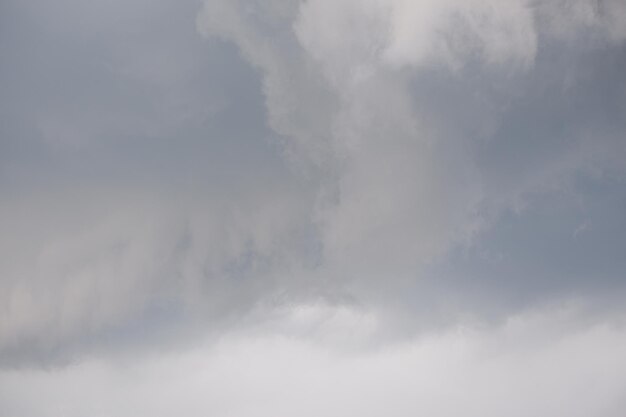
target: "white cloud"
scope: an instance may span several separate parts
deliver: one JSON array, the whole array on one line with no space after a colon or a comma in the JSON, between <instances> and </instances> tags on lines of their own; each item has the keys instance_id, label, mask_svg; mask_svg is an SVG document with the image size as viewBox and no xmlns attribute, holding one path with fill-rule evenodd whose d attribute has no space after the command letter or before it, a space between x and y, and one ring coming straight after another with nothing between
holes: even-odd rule
<instances>
[{"instance_id":1,"label":"white cloud","mask_svg":"<svg viewBox=\"0 0 626 417\"><path fill-rule=\"evenodd\" d=\"M481 0L465 2L449 1L407 1L403 0L343 1L312 0L303 3L295 25L295 30L302 45L312 57L318 61L337 84L349 84L351 79L375 70L382 66L390 66L394 68L431 66L436 65L459 67L474 54L491 64L528 67L533 63L536 50L536 36L532 11L524 1L497 2Z\"/></svg>"},{"instance_id":2,"label":"white cloud","mask_svg":"<svg viewBox=\"0 0 626 417\"><path fill-rule=\"evenodd\" d=\"M187 416L263 416L286 415L311 416L382 415L404 416L425 415L442 417L457 416L460 409L466 416L524 416L531 415L616 417L623 413L626 366L626 335L622 326L601 322L570 326L570 315L545 311L516 317L498 329L458 327L414 340L357 351L338 349L343 341L324 344L315 339L285 337L265 331L261 334L243 332L227 335L216 345L202 345L188 350L148 355L140 359L108 361L93 359L51 372L37 370L7 371L0 375L0 398L7 414L18 417L65 415L129 416L142 415L160 416L183 413ZM352 321L351 326L368 327L369 323ZM296 307L294 313L298 318L302 312ZM321 327L337 326L328 322ZM35 395L38 401L27 401Z\"/></svg>"}]
</instances>

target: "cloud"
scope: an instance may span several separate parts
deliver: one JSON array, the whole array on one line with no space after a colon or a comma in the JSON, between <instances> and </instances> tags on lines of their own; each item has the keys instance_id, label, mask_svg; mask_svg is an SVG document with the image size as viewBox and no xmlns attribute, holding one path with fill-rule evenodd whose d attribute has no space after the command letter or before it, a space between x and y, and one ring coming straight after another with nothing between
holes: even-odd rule
<instances>
[{"instance_id":1,"label":"cloud","mask_svg":"<svg viewBox=\"0 0 626 417\"><path fill-rule=\"evenodd\" d=\"M531 196L565 188L577 174L595 169L606 172L616 169L605 151L623 153L623 148L606 129L624 129L617 119L603 120L607 113L568 104L589 95L605 102L606 92L592 90L602 84L606 74L614 85L621 77L590 61L596 50L592 45L577 49L567 42L559 43L546 19L552 17L551 9L514 1L503 4L486 1L465 2L341 1L311 1L285 6L249 4L246 8L235 2L207 1L198 22L201 32L232 41L252 65L261 71L270 126L284 136L289 153L318 167L321 184L317 218L325 263L341 277L353 277L362 282L414 275L423 265L438 261L453 247L475 239L505 211L524 206ZM621 56L616 38L606 33L607 23L597 23L609 50L601 60ZM582 31L575 9L565 9L562 16ZM624 93L620 89L613 105L623 109ZM557 50L569 59L561 61L552 59Z\"/></svg>"},{"instance_id":2,"label":"cloud","mask_svg":"<svg viewBox=\"0 0 626 417\"><path fill-rule=\"evenodd\" d=\"M5 4L13 18L0 49L7 61L0 78L1 88L16 99L1 115L0 198L2 234L0 241L0 362L2 367L65 362L101 345L140 345L166 327L215 329L229 316L249 310L265 295L288 289L292 284L285 278L287 266L296 270L313 258L300 256L309 242L311 193L286 168L263 121L262 100L254 73L243 64L233 49L219 43L208 49L193 25L196 9L194 4L172 7L159 3L145 11L151 19L140 13L145 4L132 3L130 11L117 10L122 4L99 4L102 14L116 21L115 28L102 32L81 25L99 17L75 2L66 2L63 11L85 17L61 26L64 12L15 3ZM121 42L116 32L134 33ZM195 317L210 317L198 325ZM155 47L155 37L165 41ZM116 10L124 15L115 20Z\"/></svg>"},{"instance_id":3,"label":"cloud","mask_svg":"<svg viewBox=\"0 0 626 417\"><path fill-rule=\"evenodd\" d=\"M573 2L553 1L536 4L550 33L555 37L574 39L579 38L580 32L590 32L601 39L606 39L616 42L624 41L626 34L623 29L626 16L626 9L623 2L611 0L593 2L584 0L578 0Z\"/></svg>"},{"instance_id":4,"label":"cloud","mask_svg":"<svg viewBox=\"0 0 626 417\"><path fill-rule=\"evenodd\" d=\"M623 354L626 342L623 326L618 324L573 324L576 314L566 309L559 311L541 311L514 317L498 329L457 327L391 346L356 351L337 349L341 342L320 343L318 338L307 339L280 336L264 330L261 334L229 333L217 344L202 344L190 349L129 360L123 357L113 361L90 359L52 373L35 370L3 373L0 377L0 399L7 413L21 417L63 415L169 415L176 411L189 416L212 415L267 416L281 414L340 416L351 415L376 416L387 413L396 416L423 414L442 417L458 415L460 408L467 416L485 416L543 414L575 416L618 416L623 412L626 360ZM346 329L370 327L368 323L352 321ZM338 324L325 322L318 330L331 330ZM296 309L286 318L302 316ZM38 402L27 401L37 394Z\"/></svg>"},{"instance_id":5,"label":"cloud","mask_svg":"<svg viewBox=\"0 0 626 417\"><path fill-rule=\"evenodd\" d=\"M52 8L42 2L5 4L0 52L7 62L0 74L1 104L0 195L3 257L0 261L0 366L68 362L88 352L192 344L208 333L215 337L251 322L258 324L298 304L300 318L283 326L286 334L302 335L320 318L352 324L354 306L376 313L363 320L371 327L387 327L389 340L452 325L467 316L500 324L516 314L571 298L616 306L623 293L623 207L626 97L621 2L444 1L205 1L198 15L198 4L137 1L102 3L93 8L68 0ZM337 315L309 304L319 300L346 311ZM336 339L346 326L317 337ZM593 225L572 240L581 224Z\"/></svg>"},{"instance_id":6,"label":"cloud","mask_svg":"<svg viewBox=\"0 0 626 417\"><path fill-rule=\"evenodd\" d=\"M290 252L302 244L300 218L306 211L298 201L284 199L283 189L272 192L267 183L262 198L247 190L246 198L224 195L228 202L202 198L190 198L170 189L167 194L177 201L165 201L160 191L137 196L134 189L101 190L54 189L52 196L46 194L14 200L4 209L2 248L7 257L2 263L2 319L0 327L0 348L3 352L3 366L15 361L35 359L48 360L46 352L83 343L110 329L123 328L143 316L166 309L165 324L190 316L207 314L216 322L232 313L252 308L261 294L275 291L268 285L290 262ZM40 218L36 207L47 206L45 218Z\"/></svg>"},{"instance_id":7,"label":"cloud","mask_svg":"<svg viewBox=\"0 0 626 417\"><path fill-rule=\"evenodd\" d=\"M0 310L0 414L18 417L106 415L270 416L287 415L500 416L504 415L623 416L626 367L624 321L626 222L626 88L625 9L622 1L366 0L253 0L58 2L8 0L0 4Z\"/></svg>"},{"instance_id":8,"label":"cloud","mask_svg":"<svg viewBox=\"0 0 626 417\"><path fill-rule=\"evenodd\" d=\"M328 73L345 73L344 78L338 79L338 84L346 84L346 77L356 76L358 71L368 71L368 67L388 66L395 68L435 65L457 67L474 54L478 55L491 65L509 63L525 66L532 64L536 50L536 36L532 11L524 2L511 1L503 5L487 1L458 2L452 1L437 2L425 1L412 2L399 0L359 2L353 1L332 2L328 1L311 1L303 3L294 26L300 42L310 55L324 66Z\"/></svg>"}]
</instances>

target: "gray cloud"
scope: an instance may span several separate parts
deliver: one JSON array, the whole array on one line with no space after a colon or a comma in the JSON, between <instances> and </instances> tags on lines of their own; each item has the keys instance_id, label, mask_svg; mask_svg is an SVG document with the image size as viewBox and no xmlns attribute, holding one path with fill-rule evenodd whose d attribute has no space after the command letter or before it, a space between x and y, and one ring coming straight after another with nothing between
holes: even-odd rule
<instances>
[{"instance_id":1,"label":"gray cloud","mask_svg":"<svg viewBox=\"0 0 626 417\"><path fill-rule=\"evenodd\" d=\"M621 38L613 33L611 19L600 13L581 20L584 3L570 9L548 4L535 7L517 1L495 9L491 3L476 1L469 5L393 2L308 2L298 7L275 4L241 7L235 2L207 2L199 21L201 30L234 41L251 64L262 70L271 126L291 139L287 146L302 159L321 165L324 189L318 210L325 260L342 275L352 275L361 279L413 275L420 265L440 259L453 246L475 238L505 210L521 210L532 198L566 190L577 175L622 175L623 136L624 82L618 71L623 56ZM561 25L571 27L568 38L554 27L555 10L561 11ZM324 92L324 96L309 93L311 85ZM471 39L472 45L457 44L457 39ZM428 24L407 26L422 18ZM607 8L620 8L619 4L606 3Z\"/></svg>"},{"instance_id":2,"label":"gray cloud","mask_svg":"<svg viewBox=\"0 0 626 417\"><path fill-rule=\"evenodd\" d=\"M208 44L195 33L194 20L197 9L192 3L180 8L158 3L148 9L149 18L136 3L138 15L126 15L121 4L101 5L103 16L72 2L57 10L14 3L5 7L13 13L2 52L9 58L3 66L2 85L14 102L4 101L2 144L2 276L0 341L3 365L22 358L59 356L73 345L89 344L154 310L173 310L171 321L197 310L220 316L254 304L259 292L272 291L261 276L278 273L296 247L307 245L307 202L312 198L298 179L292 177L272 143L272 134L265 126L262 99L255 74L242 64L235 50L221 43ZM123 17L103 33L88 25L89 20L116 16L119 7ZM63 25L65 12L77 12L80 21ZM258 281L244 277L258 275Z\"/></svg>"},{"instance_id":3,"label":"gray cloud","mask_svg":"<svg viewBox=\"0 0 626 417\"><path fill-rule=\"evenodd\" d=\"M293 374L315 376L297 387L320 392L333 400L317 414L367 414L384 402L398 404L396 415L455 415L441 398L454 398L471 415L515 414L510 407L527 391L520 414L621 415L624 378L603 371L623 368L624 232L626 228L626 80L624 76L626 11L621 1L442 1L364 0L150 2L142 0L91 3L63 0L57 3L5 1L0 7L0 399L0 411L19 416L90 412L87 402L65 407L73 387L94 382L110 393L100 411L118 415L149 413L147 393L176 390L159 411L189 406L189 414L242 415L301 414L314 395L266 408L251 391L286 356L302 363ZM588 375L608 389L584 400L576 395L569 408L554 410L544 391L566 398ZM176 376L170 385L145 375L178 372L193 376L191 391ZM337 378L355 389L342 398L321 387ZM279 403L275 393L297 389L276 378L263 394ZM117 383L135 378L139 387L132 400L116 389ZM24 399L58 384L39 409ZM538 390L522 363L535 369L549 381ZM406 387L417 384L424 406L410 403ZM219 384L199 363L211 363L229 383ZM488 402L496 380L505 380L501 401ZM217 393L208 404L193 391L205 386ZM137 364L132 377L117 367L147 356ZM385 397L382 386L396 386L397 396ZM234 366L251 356L247 371ZM543 373L557 357L564 360Z\"/></svg>"}]
</instances>

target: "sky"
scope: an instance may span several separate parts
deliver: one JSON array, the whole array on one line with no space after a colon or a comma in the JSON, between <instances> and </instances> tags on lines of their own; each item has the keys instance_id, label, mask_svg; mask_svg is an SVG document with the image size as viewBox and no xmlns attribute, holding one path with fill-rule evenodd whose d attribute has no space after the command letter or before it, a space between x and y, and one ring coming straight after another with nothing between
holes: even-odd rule
<instances>
[{"instance_id":1,"label":"sky","mask_svg":"<svg viewBox=\"0 0 626 417\"><path fill-rule=\"evenodd\" d=\"M626 411L626 4L620 0L105 0L0 1L0 417L152 416L398 416L548 416L622 417Z\"/></svg>"}]
</instances>

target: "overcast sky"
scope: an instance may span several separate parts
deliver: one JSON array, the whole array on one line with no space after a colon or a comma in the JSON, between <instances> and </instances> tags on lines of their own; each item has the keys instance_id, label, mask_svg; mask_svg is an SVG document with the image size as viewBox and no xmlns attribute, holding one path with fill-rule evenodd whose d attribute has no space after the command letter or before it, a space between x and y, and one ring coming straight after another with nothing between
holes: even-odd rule
<instances>
[{"instance_id":1,"label":"overcast sky","mask_svg":"<svg viewBox=\"0 0 626 417\"><path fill-rule=\"evenodd\" d=\"M503 416L623 417L626 413L626 4L623 0L84 0L0 0L0 417L156 416L364 416L498 417Z\"/></svg>"}]
</instances>

